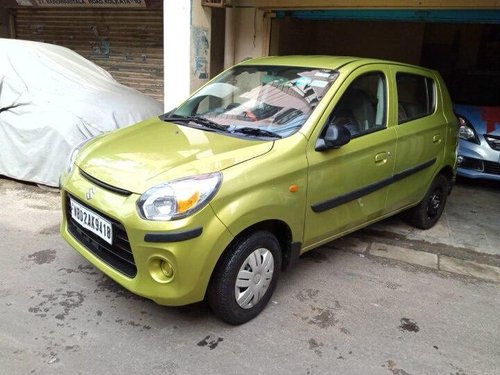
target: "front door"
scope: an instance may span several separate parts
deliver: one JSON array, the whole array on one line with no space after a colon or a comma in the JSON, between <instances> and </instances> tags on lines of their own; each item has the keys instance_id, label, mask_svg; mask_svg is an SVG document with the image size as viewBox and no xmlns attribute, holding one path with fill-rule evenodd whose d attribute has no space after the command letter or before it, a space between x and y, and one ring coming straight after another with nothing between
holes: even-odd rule
<instances>
[{"instance_id":1,"label":"front door","mask_svg":"<svg viewBox=\"0 0 500 375\"><path fill-rule=\"evenodd\" d=\"M370 64L370 69L364 68L359 69L346 78L345 90L341 90L333 101L326 121L339 123L348 128L352 136L351 141L340 148L321 151L316 151L315 144L319 134L311 138L307 153L309 165L307 202L304 241L304 250L326 242L344 231L357 227L378 217L384 213L387 195L387 186L393 175L397 136L395 127L388 126L387 120L388 106L388 83L385 68Z\"/></svg>"}]
</instances>

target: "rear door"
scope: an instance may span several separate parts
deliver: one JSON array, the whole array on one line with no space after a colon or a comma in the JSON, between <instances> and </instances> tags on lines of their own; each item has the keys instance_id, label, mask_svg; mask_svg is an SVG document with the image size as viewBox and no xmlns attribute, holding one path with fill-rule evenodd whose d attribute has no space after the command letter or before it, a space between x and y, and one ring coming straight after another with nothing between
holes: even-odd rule
<instances>
[{"instance_id":1,"label":"rear door","mask_svg":"<svg viewBox=\"0 0 500 375\"><path fill-rule=\"evenodd\" d=\"M438 92L438 85L432 73L410 68L394 66L392 73L394 80L395 90L391 90L396 96L395 100L397 104L397 149L394 174L394 182L389 188L387 204L388 211L392 211L416 202L422 199L433 177L436 173L436 169L443 165L444 152L446 141L446 128L447 121L442 110L442 99Z\"/></svg>"}]
</instances>

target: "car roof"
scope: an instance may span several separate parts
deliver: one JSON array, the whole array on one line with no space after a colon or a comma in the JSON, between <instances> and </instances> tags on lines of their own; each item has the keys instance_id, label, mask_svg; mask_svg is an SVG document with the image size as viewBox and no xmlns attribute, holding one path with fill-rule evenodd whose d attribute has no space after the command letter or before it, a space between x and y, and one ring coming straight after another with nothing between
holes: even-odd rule
<instances>
[{"instance_id":1,"label":"car roof","mask_svg":"<svg viewBox=\"0 0 500 375\"><path fill-rule=\"evenodd\" d=\"M44 75L58 75L64 72L74 72L80 76L85 75L95 79L98 76L103 79L107 80L111 79L111 75L106 71L94 63L68 48L62 46L46 43L24 40L0 38L0 62L6 67L10 65L15 67L14 72L10 74L6 71L0 72L8 75L16 74L15 70L22 72L25 68L28 73L33 73L33 69L38 72L34 79L42 79Z\"/></svg>"},{"instance_id":2,"label":"car roof","mask_svg":"<svg viewBox=\"0 0 500 375\"><path fill-rule=\"evenodd\" d=\"M239 65L266 65L287 66L306 67L338 70L345 66L349 66L351 69L370 64L386 64L423 70L429 72L433 72L432 70L418 66L404 63L380 59L349 56L308 55L289 55L287 56L273 56L250 59L243 62Z\"/></svg>"}]
</instances>

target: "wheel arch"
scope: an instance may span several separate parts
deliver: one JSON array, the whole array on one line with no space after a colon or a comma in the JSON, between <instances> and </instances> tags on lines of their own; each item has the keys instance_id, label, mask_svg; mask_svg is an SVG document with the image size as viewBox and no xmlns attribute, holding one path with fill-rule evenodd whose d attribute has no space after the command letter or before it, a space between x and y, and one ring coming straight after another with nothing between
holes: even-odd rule
<instances>
[{"instance_id":1,"label":"wheel arch","mask_svg":"<svg viewBox=\"0 0 500 375\"><path fill-rule=\"evenodd\" d=\"M240 241L243 237L248 236L252 233L259 231L267 231L276 236L280 244L282 255L282 265L281 270L286 270L297 260L300 253L301 243L292 243L292 231L289 225L284 221L276 219L270 219L255 223L247 227L235 236L234 237L221 254L211 274L209 284L222 260L231 250L235 244Z\"/></svg>"},{"instance_id":2,"label":"wheel arch","mask_svg":"<svg viewBox=\"0 0 500 375\"><path fill-rule=\"evenodd\" d=\"M284 221L277 219L269 219L254 224L246 228L236 235L234 238L224 251L221 257L228 251L229 251L233 244L241 239L241 238L257 231L267 231L276 236L280 244L282 255L282 271L290 266L293 247L298 245L293 245L292 240L292 231L289 225Z\"/></svg>"},{"instance_id":3,"label":"wheel arch","mask_svg":"<svg viewBox=\"0 0 500 375\"><path fill-rule=\"evenodd\" d=\"M452 167L448 165L447 165L441 169L438 174L439 175L443 175L448 181L449 191L448 189L448 194L450 194L455 182L455 174Z\"/></svg>"}]
</instances>

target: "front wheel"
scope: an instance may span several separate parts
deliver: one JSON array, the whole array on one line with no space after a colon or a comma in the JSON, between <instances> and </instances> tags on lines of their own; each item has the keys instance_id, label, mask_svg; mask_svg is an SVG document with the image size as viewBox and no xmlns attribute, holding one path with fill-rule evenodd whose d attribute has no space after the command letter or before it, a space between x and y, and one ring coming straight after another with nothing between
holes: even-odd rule
<instances>
[{"instance_id":1,"label":"front wheel","mask_svg":"<svg viewBox=\"0 0 500 375\"><path fill-rule=\"evenodd\" d=\"M428 229L434 226L441 216L445 206L449 190L449 183L447 178L443 175L438 175L433 181L423 200L416 206L406 212L404 217L409 223L418 228L423 229Z\"/></svg>"},{"instance_id":2,"label":"front wheel","mask_svg":"<svg viewBox=\"0 0 500 375\"><path fill-rule=\"evenodd\" d=\"M264 309L271 297L277 284L279 272L281 268L281 248L278 240L272 233L265 231L259 231L244 237L235 243L221 259L216 268L207 293L208 302L215 315L227 322L235 325L244 323L254 318Z\"/></svg>"}]
</instances>

